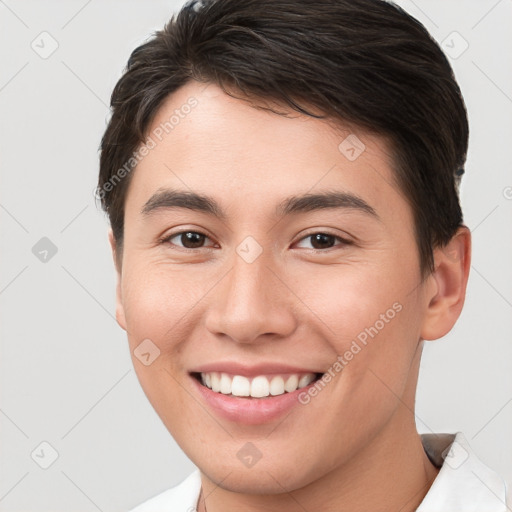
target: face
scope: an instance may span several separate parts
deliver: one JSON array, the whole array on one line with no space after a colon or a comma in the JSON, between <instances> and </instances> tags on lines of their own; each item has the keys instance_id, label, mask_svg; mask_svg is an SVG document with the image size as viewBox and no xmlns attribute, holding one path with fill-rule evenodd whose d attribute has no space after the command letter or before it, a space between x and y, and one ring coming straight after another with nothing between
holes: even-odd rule
<instances>
[{"instance_id":1,"label":"face","mask_svg":"<svg viewBox=\"0 0 512 512\"><path fill-rule=\"evenodd\" d=\"M124 240L119 277L117 319L127 332L134 366L147 397L174 438L193 462L212 480L233 491L276 493L304 486L345 465L372 440L387 439L414 420L403 404L413 408L419 354L430 289L429 279L420 285L419 255L415 241L411 209L395 183L386 140L360 130L293 113L288 117L259 109L223 93L217 86L191 82L166 99L150 127L151 148L135 169L126 197Z\"/></svg>"}]
</instances>

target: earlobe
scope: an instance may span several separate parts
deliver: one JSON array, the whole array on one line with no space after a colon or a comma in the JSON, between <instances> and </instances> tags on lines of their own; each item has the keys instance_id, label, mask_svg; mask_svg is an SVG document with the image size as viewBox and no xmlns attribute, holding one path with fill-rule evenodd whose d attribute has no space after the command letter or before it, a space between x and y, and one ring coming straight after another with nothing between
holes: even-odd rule
<instances>
[{"instance_id":1,"label":"earlobe","mask_svg":"<svg viewBox=\"0 0 512 512\"><path fill-rule=\"evenodd\" d=\"M437 339L445 335L452 329L462 310L464 303L471 261L471 232L466 226L462 226L457 231L448 244L443 247L435 248L434 253L435 269L433 274L427 279L431 280L433 292L425 299L428 301L420 338L427 340Z\"/></svg>"},{"instance_id":2,"label":"earlobe","mask_svg":"<svg viewBox=\"0 0 512 512\"><path fill-rule=\"evenodd\" d=\"M111 247L115 270L116 270L116 319L120 327L126 331L126 322L122 297L121 280L122 276L121 269L121 262L118 256L117 248L117 244L113 235L112 229L110 229L108 234L109 242Z\"/></svg>"}]
</instances>

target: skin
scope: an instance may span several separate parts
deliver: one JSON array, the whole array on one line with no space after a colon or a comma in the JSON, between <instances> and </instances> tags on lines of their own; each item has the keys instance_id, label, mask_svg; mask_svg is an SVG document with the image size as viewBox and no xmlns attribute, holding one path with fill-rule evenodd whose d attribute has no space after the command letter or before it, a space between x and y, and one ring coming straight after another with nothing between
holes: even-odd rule
<instances>
[{"instance_id":1,"label":"skin","mask_svg":"<svg viewBox=\"0 0 512 512\"><path fill-rule=\"evenodd\" d=\"M119 251L110 232L110 240L117 269L117 322L127 332L135 370L146 395L173 437L201 471L203 494L198 507L200 511L270 511L315 510L345 512L416 510L438 472L426 457L415 425L414 400L423 340L438 339L451 330L462 310L470 264L470 231L462 226L445 248L434 250L436 271L422 282L411 207L394 182L390 149L385 139L353 127L342 126L294 113L287 117L254 108L244 100L231 98L214 84L189 83L167 98L153 120L150 132L193 96L199 102L137 166L127 193L123 249ZM242 425L218 417L207 408L192 384L190 369L213 361L226 360L253 364L269 360L325 373L349 347L353 340L398 301L403 308L307 405L296 405L286 417L263 425ZM347 191L362 197L377 212L379 219L355 209L330 209L275 217L275 207L289 195L320 192L328 190ZM164 187L212 195L226 212L226 219L182 208L162 209L144 217L140 211L151 196ZM149 366L142 365L132 352L148 337L160 349L160 356ZM367 146L355 161L349 161L337 146L352 132ZM250 264L238 255L235 248L248 236L253 236L264 252ZM250 440L261 453L261 459L250 469L241 463L236 453ZM205 233L203 246L186 250L181 235L162 243L164 237L182 231ZM311 234L326 232L334 236L323 246L314 245ZM337 235L353 243L341 243Z\"/></svg>"}]
</instances>

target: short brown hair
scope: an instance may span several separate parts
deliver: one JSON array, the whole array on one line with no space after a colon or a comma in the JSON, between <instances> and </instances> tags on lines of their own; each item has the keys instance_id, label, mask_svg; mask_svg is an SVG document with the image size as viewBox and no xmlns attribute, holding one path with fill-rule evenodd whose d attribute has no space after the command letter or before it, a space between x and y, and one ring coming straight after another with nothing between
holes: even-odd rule
<instances>
[{"instance_id":1,"label":"short brown hair","mask_svg":"<svg viewBox=\"0 0 512 512\"><path fill-rule=\"evenodd\" d=\"M100 171L97 192L108 215L118 247L122 250L125 200L132 170L137 164L131 156L144 141L151 122L166 97L191 80L217 84L229 95L238 90L243 96L271 100L304 114L347 122L384 136L391 141L395 175L398 185L411 205L423 278L434 269L433 248L445 245L463 222L457 189L466 158L468 139L468 122L464 101L447 58L423 25L392 2L380 0L194 0L189 2L146 42L132 52L124 73L114 88L111 98L112 115L101 141ZM323 114L313 113L312 107Z\"/></svg>"}]
</instances>

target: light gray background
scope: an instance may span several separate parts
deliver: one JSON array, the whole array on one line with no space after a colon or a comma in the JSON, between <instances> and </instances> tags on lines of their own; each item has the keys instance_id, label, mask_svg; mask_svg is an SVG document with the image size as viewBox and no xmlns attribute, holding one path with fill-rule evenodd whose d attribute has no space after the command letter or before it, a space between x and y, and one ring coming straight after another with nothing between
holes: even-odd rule
<instances>
[{"instance_id":1,"label":"light gray background","mask_svg":"<svg viewBox=\"0 0 512 512\"><path fill-rule=\"evenodd\" d=\"M114 321L114 273L107 238L107 221L95 204L93 195L98 169L98 146L108 118L109 96L131 51L165 22L182 3L178 1L32 1L0 0L0 164L1 168L0 213L2 230L0 254L1 348L1 447L0 511L122 511L180 481L194 469L167 432L141 390L132 367L125 334ZM419 432L464 432L474 450L484 462L512 482L512 221L511 125L512 113L512 69L510 65L512 0L445 1L405 0L398 3L423 23L435 38L456 57L451 59L468 107L471 131L469 156L461 192L465 220L473 233L473 262L465 309L455 328L444 339L426 343L418 388L417 421ZM43 237L48 237L59 251L45 263L36 258L31 249ZM46 471L35 462L49 462L50 450L38 447L46 440L60 455ZM57 50L45 60L31 48L31 44L47 52L53 43L45 31L59 44ZM464 47L463 37L470 47L457 56Z\"/></svg>"}]
</instances>

